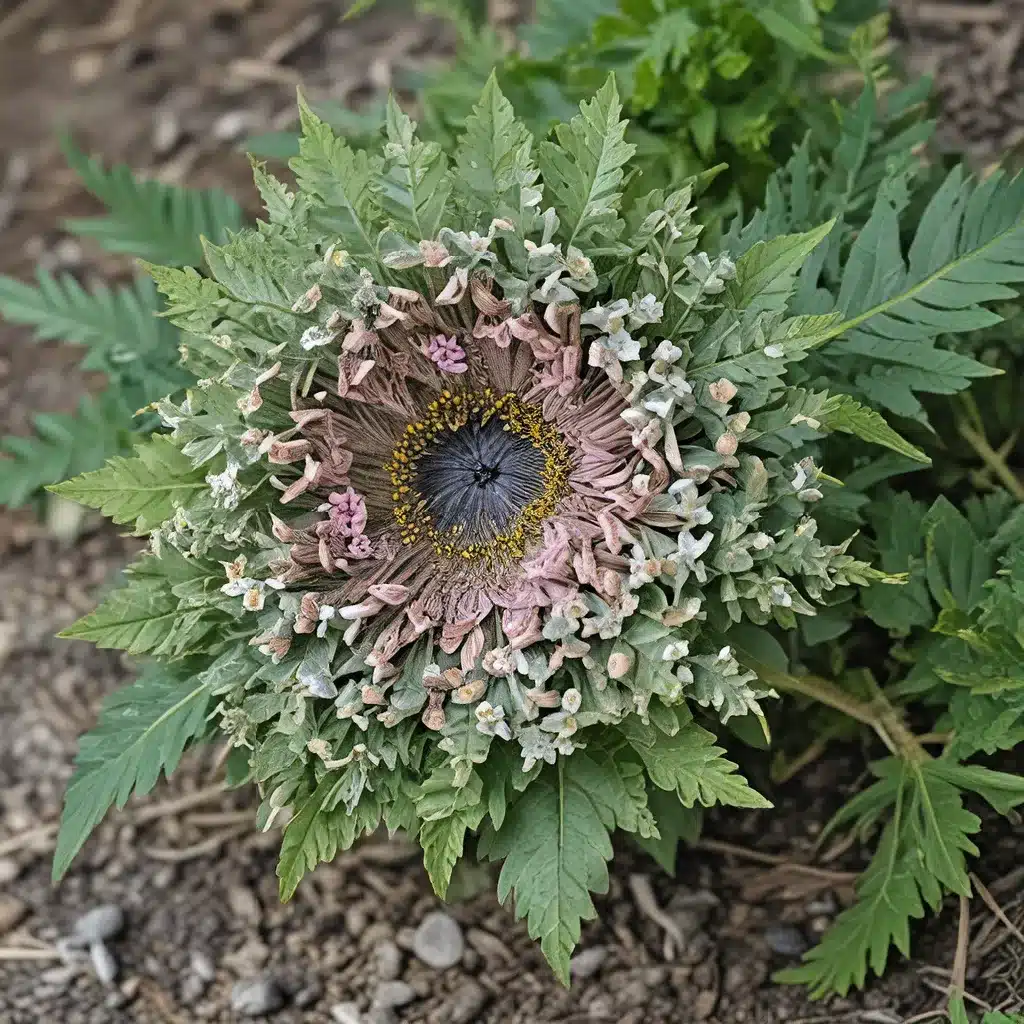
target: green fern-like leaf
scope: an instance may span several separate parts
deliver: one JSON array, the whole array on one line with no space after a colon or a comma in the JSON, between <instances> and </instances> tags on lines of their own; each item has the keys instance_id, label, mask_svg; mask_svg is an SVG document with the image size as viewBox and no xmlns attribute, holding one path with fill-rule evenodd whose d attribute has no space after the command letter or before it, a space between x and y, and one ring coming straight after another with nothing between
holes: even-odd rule
<instances>
[{"instance_id":1,"label":"green fern-like leaf","mask_svg":"<svg viewBox=\"0 0 1024 1024\"><path fill-rule=\"evenodd\" d=\"M145 556L125 570L126 586L111 592L97 608L60 633L62 638L87 640L102 648L121 649L132 655L148 654L156 657L179 658L196 651L209 631L226 620L211 604L188 599L180 599L174 592L178 585L203 579L207 570L181 556L165 551L160 558Z\"/></svg>"},{"instance_id":2,"label":"green fern-like leaf","mask_svg":"<svg viewBox=\"0 0 1024 1024\"><path fill-rule=\"evenodd\" d=\"M500 830L483 835L478 852L490 860L504 860L498 883L498 897L503 904L514 893L516 918L527 918L530 937L539 939L545 956L562 983L568 985L570 955L580 937L581 922L597 916L590 894L608 890L607 863L613 854L609 834L616 822L615 809L606 803L600 776L612 768L596 763L580 750L537 778L510 809Z\"/></svg>"},{"instance_id":3,"label":"green fern-like leaf","mask_svg":"<svg viewBox=\"0 0 1024 1024\"><path fill-rule=\"evenodd\" d=\"M146 534L172 516L177 508L206 487L204 471L195 469L187 456L183 455L177 445L163 435L155 435L147 442L136 447L133 458L115 457L99 470L79 476L49 488L61 496L100 510L118 525L134 521L136 534Z\"/></svg>"},{"instance_id":4,"label":"green fern-like leaf","mask_svg":"<svg viewBox=\"0 0 1024 1024\"><path fill-rule=\"evenodd\" d=\"M57 277L40 268L36 287L5 277L0 277L0 314L9 321L34 328L37 340L60 340L85 346L87 351L82 363L83 369L105 373L114 386L126 391L125 400L138 406L185 386L192 378L178 367L178 333L164 320L155 316L159 309L157 292L150 278L140 278L131 285L112 289L99 284L86 291L71 274Z\"/></svg>"},{"instance_id":5,"label":"green fern-like leaf","mask_svg":"<svg viewBox=\"0 0 1024 1024\"><path fill-rule=\"evenodd\" d=\"M70 219L64 223L68 230L94 239L108 251L133 255L153 262L181 266L198 266L202 261L201 236L222 243L243 225L242 210L231 196L219 189L191 190L152 181L140 181L126 165L116 165L108 169L97 158L91 158L77 148L68 137L63 143L65 156L88 190L108 208L106 216Z\"/></svg>"},{"instance_id":6,"label":"green fern-like leaf","mask_svg":"<svg viewBox=\"0 0 1024 1024\"><path fill-rule=\"evenodd\" d=\"M175 769L185 748L203 732L209 700L206 684L187 674L156 666L131 685L112 694L104 703L96 728L82 737L74 773L67 789L52 868L54 881L62 877L89 835L113 804L121 809L132 794L144 795L154 787L162 771L168 775Z\"/></svg>"},{"instance_id":7,"label":"green fern-like leaf","mask_svg":"<svg viewBox=\"0 0 1024 1024\"><path fill-rule=\"evenodd\" d=\"M753 808L766 808L772 805L736 773L737 766L722 756L725 751L715 745L715 736L687 719L674 735L669 736L652 725L646 726L632 719L627 719L618 727L646 766L651 782L660 789L676 793L685 806L722 804Z\"/></svg>"},{"instance_id":8,"label":"green fern-like leaf","mask_svg":"<svg viewBox=\"0 0 1024 1024\"><path fill-rule=\"evenodd\" d=\"M355 255L376 255L376 233L369 228L373 208L371 184L381 165L380 157L371 157L364 151L356 153L337 137L329 125L315 114L300 95L299 104L302 133L299 144L299 154L289 162L301 191L320 199L324 205L312 212L314 222L338 236L342 247Z\"/></svg>"},{"instance_id":9,"label":"green fern-like leaf","mask_svg":"<svg viewBox=\"0 0 1024 1024\"><path fill-rule=\"evenodd\" d=\"M835 993L844 994L853 986L863 987L869 969L880 975L884 970L893 945L906 957L910 952L910 923L924 916L926 906L937 912L947 892L970 896L971 888L964 856L978 854L971 837L980 830L981 820L963 807L962 789L974 790L1002 814L1024 802L1024 781L1015 776L939 760L911 764L893 757L873 767L880 780L851 801L829 827L855 820L862 829L890 813L872 861L857 884L858 901L839 916L820 944L805 955L803 965L778 974L779 981L809 985L813 998Z\"/></svg>"},{"instance_id":10,"label":"green fern-like leaf","mask_svg":"<svg viewBox=\"0 0 1024 1024\"><path fill-rule=\"evenodd\" d=\"M963 390L971 380L1000 372L969 357L934 346L939 336L980 329L1002 321L987 305L1017 296L1011 285L1024 285L1024 176L1008 179L998 172L979 184L967 179L962 168L956 168L929 202L905 257L900 246L899 199L887 189L881 189L871 215L850 251L834 306L844 317L832 330L826 358L849 370L857 388L872 402L900 415L927 421L914 391L950 394Z\"/></svg>"},{"instance_id":11,"label":"green fern-like leaf","mask_svg":"<svg viewBox=\"0 0 1024 1024\"><path fill-rule=\"evenodd\" d=\"M16 509L31 500L47 487L71 476L95 469L112 456L128 450L132 436L129 429L131 412L116 395L108 394L97 400L84 398L75 414L40 414L33 418L34 434L27 436L7 436L0 439L0 505Z\"/></svg>"},{"instance_id":12,"label":"green fern-like leaf","mask_svg":"<svg viewBox=\"0 0 1024 1024\"><path fill-rule=\"evenodd\" d=\"M555 132L559 145L546 141L539 148L539 160L547 193L558 211L561 222L561 235L567 244L582 244L596 237L614 239L622 226L616 214L625 167L635 151L635 146L625 142L626 121L619 119L622 111L613 76L609 78L594 99L581 104L580 111L569 123L557 126Z\"/></svg>"},{"instance_id":13,"label":"green fern-like leaf","mask_svg":"<svg viewBox=\"0 0 1024 1024\"><path fill-rule=\"evenodd\" d=\"M931 460L923 451L908 442L889 426L881 415L847 395L833 395L826 402L819 420L824 428L831 431L838 431L854 435L867 442L881 445L917 462L929 464Z\"/></svg>"}]
</instances>

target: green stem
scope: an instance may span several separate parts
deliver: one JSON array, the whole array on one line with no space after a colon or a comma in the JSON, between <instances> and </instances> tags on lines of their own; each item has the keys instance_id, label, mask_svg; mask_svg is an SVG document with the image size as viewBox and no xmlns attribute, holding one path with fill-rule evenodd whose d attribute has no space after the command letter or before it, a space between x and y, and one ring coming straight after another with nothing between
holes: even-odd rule
<instances>
[{"instance_id":1,"label":"green stem","mask_svg":"<svg viewBox=\"0 0 1024 1024\"><path fill-rule=\"evenodd\" d=\"M879 688L871 702L863 701L847 693L830 681L816 676L808 675L797 676L777 671L756 662L745 661L746 666L754 671L763 682L782 691L807 697L833 708L874 729L890 751L912 763L928 760L929 756L913 733L904 724L900 710L889 702Z\"/></svg>"}]
</instances>

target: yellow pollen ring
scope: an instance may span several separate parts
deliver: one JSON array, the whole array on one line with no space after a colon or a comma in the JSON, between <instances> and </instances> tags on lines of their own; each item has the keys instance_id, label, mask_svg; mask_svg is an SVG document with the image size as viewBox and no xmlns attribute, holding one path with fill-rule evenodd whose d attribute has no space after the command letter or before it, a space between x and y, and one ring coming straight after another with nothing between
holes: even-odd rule
<instances>
[{"instance_id":1,"label":"yellow pollen ring","mask_svg":"<svg viewBox=\"0 0 1024 1024\"><path fill-rule=\"evenodd\" d=\"M497 396L489 389L454 395L446 390L428 405L424 419L407 426L390 459L383 467L392 485L393 514L402 543L409 546L425 536L439 555L448 559L489 564L521 559L532 541L539 533L542 522L553 515L567 493L572 464L569 450L556 427L544 420L539 407L522 402L513 392ZM442 531L437 529L416 484L416 461L441 433L458 431L475 417L484 425L495 415L503 421L505 430L529 440L544 455L544 467L541 472L542 493L522 509L510 526L486 542L460 545L461 525Z\"/></svg>"}]
</instances>

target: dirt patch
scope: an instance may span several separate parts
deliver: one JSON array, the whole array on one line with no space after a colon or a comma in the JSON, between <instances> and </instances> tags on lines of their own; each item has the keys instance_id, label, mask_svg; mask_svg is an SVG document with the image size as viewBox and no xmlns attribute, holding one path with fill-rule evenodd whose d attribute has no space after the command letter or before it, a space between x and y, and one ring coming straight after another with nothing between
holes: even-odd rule
<instances>
[{"instance_id":1,"label":"dirt patch","mask_svg":"<svg viewBox=\"0 0 1024 1024\"><path fill-rule=\"evenodd\" d=\"M609 895L598 900L602 921L585 927L571 993L557 986L523 927L493 901L493 879L462 878L463 899L447 908L463 947L450 968L431 967L417 955L415 928L438 906L411 846L371 842L317 870L287 907L276 900L273 857L280 837L252 831L250 793L220 790L218 750L189 758L171 782L102 825L63 884L53 889L47 876L53 829L79 733L91 724L103 695L132 677L121 658L52 635L82 612L130 554L131 544L106 529L93 529L67 550L23 518L1 517L0 530L0 949L21 951L0 962L0 1019L11 1024L237 1021L240 1007L274 1006L273 1021L445 1024L707 1021L720 1024L859 1022L893 1024L940 1005L953 955L956 907L914 940L922 960L896 966L885 980L850 998L811 1005L801 991L772 985L769 976L815 941L850 896L850 874L863 864L863 851L848 849L807 872L822 824L863 767L860 750L832 756L772 795L775 813L712 815L705 845L683 858L675 881L627 848L616 858ZM85 147L167 180L226 187L250 206L253 198L238 144L245 135L290 124L297 83L312 97L349 103L387 87L396 69L436 59L450 42L442 25L397 15L387 4L365 20L342 23L339 4L284 0L117 0L0 2L0 167L1 271L27 278L37 261L87 277L124 273L125 264L63 236L59 218L96 209L61 164L53 130L67 124ZM983 160L1011 142L1022 123L1020 61L1007 38L1022 5L1006 0L1001 4L901 4L911 67L934 62L947 111L943 122L948 142L969 142ZM74 354L57 346L30 347L24 333L0 325L0 431L24 430L32 410L72 408L86 381L69 371ZM975 902L969 988L992 1005L1011 1006L1023 947L983 904ZM126 922L107 944L118 973L107 985L96 978L111 968L57 949L86 910L105 904L120 907ZM995 900L1020 927L1024 914L1011 873L1021 838L1005 830L989 838L982 872ZM934 7L967 8L974 22L937 20Z\"/></svg>"}]
</instances>

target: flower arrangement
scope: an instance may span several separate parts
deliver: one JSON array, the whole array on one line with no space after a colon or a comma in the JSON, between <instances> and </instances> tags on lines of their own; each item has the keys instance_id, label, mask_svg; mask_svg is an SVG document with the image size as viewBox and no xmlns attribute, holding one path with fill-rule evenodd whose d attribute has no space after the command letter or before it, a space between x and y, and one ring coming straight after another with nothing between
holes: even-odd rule
<instances>
[{"instance_id":1,"label":"flower arrangement","mask_svg":"<svg viewBox=\"0 0 1024 1024\"><path fill-rule=\"evenodd\" d=\"M895 580L822 537L814 509L833 481L806 451L834 428L913 454L915 450L853 398L792 387L789 368L848 328L841 312L787 316L800 267L833 225L756 243L736 260L702 251L693 213L706 176L623 201L631 156L613 80L539 145L490 80L450 161L439 146L417 141L414 124L391 102L382 153L354 152L304 105L295 192L254 164L267 220L205 251L209 271L148 267L167 300L166 316L189 336L181 357L199 381L183 398L154 404L167 432L58 489L149 536L150 550L128 569L126 585L64 634L155 658L155 667L108 704L100 728L84 738L54 862L59 876L103 813L174 767L188 743L221 734L236 748L231 777L260 787L259 826L284 826L279 875L285 899L307 871L380 825L417 835L435 891L443 895L470 835L479 857L502 862L498 896L510 895L560 978L606 878L614 830L649 844L677 839L689 809L715 804L769 807L725 756L709 726L749 716L763 729L776 641L767 626L791 629L841 588Z\"/></svg>"}]
</instances>

